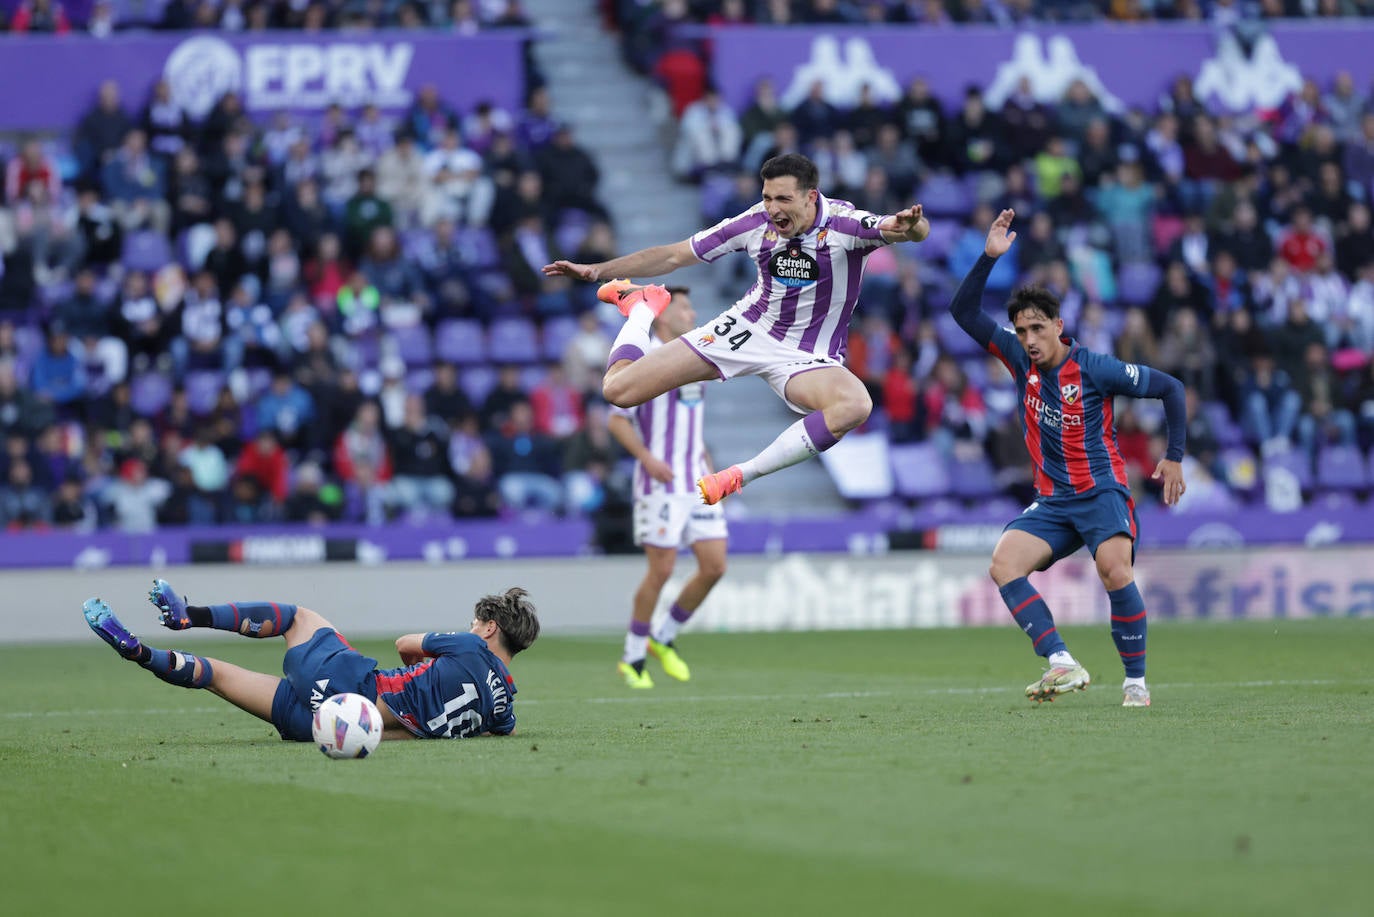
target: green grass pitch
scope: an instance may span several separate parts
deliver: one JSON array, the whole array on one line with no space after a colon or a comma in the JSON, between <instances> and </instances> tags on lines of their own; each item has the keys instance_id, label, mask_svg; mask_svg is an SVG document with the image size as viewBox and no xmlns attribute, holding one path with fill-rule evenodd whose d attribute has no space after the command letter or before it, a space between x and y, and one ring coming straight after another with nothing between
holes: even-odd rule
<instances>
[{"instance_id":1,"label":"green grass pitch","mask_svg":"<svg viewBox=\"0 0 1374 917\"><path fill-rule=\"evenodd\" d=\"M1150 634L1153 709L1121 709L1120 667L1105 628L1070 629L1070 643L1097 678L1092 690L1038 707L1021 696L1038 667L1015 629L687 636L680 642L695 678L679 685L652 668L659 687L632 695L614 677L620 638L545 638L516 662L518 734L510 739L384 744L371 760L331 762L310 746L277 742L270 727L206 694L164 685L99 644L1 648L0 845L7 915L220 914L781 915L1366 915L1374 898L1374 619L1299 622L1155 623ZM277 670L283 643L224 637L193 648L263 671ZM363 642L359 647L392 663L389 643Z\"/></svg>"}]
</instances>

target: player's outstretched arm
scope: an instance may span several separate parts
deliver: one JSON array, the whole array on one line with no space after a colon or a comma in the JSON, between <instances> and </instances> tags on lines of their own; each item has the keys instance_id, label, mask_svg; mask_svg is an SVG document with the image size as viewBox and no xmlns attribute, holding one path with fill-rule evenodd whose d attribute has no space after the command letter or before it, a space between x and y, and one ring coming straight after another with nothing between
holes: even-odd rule
<instances>
[{"instance_id":1,"label":"player's outstretched arm","mask_svg":"<svg viewBox=\"0 0 1374 917\"><path fill-rule=\"evenodd\" d=\"M660 276L698 262L688 239L680 242L648 248L603 262L592 264L583 264L560 260L544 266L542 271L545 276L563 275L590 282L595 282L618 278L643 278Z\"/></svg>"},{"instance_id":2,"label":"player's outstretched arm","mask_svg":"<svg viewBox=\"0 0 1374 917\"><path fill-rule=\"evenodd\" d=\"M982 312L982 297L990 272L998 257L1007 253L1017 234L1009 230L1015 212L1011 210L1004 210L993 223L990 229L984 253L965 276L950 303L950 311L962 329L983 347L987 348L998 328L996 322Z\"/></svg>"},{"instance_id":3,"label":"player's outstretched arm","mask_svg":"<svg viewBox=\"0 0 1374 917\"><path fill-rule=\"evenodd\" d=\"M1143 393L1144 397L1160 398L1164 404L1168 441L1165 457L1159 462L1152 476L1163 484L1163 498L1166 505L1175 505L1186 490L1181 462L1185 452L1187 419L1185 387L1180 380L1158 369L1150 368L1146 387Z\"/></svg>"},{"instance_id":4,"label":"player's outstretched arm","mask_svg":"<svg viewBox=\"0 0 1374 917\"><path fill-rule=\"evenodd\" d=\"M879 228L886 240L892 242L908 241L913 242L922 242L929 234L931 225L923 213L922 205L916 204L884 219Z\"/></svg>"}]
</instances>

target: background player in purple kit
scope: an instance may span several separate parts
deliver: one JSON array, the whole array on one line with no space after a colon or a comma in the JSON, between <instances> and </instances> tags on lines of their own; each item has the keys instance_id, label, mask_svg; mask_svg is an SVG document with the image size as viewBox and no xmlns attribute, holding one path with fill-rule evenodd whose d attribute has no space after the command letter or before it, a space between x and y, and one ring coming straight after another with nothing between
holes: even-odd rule
<instances>
[{"instance_id":1,"label":"background player in purple kit","mask_svg":"<svg viewBox=\"0 0 1374 917\"><path fill-rule=\"evenodd\" d=\"M675 636L725 573L728 531L722 507L700 505L694 481L710 470L703 437L703 383L695 381L630 409L616 408L609 420L610 432L637 461L634 484L634 538L645 552L649 568L634 595L632 617L618 670L629 687L643 690L654 685L645 667L646 653L656 656L669 676L686 682L691 672L676 650ZM652 325L651 351L687 333L697 321L686 287L669 287L670 301ZM673 571L680 546L690 544L697 561L697 572L683 587L667 614L651 629L652 616L662 589Z\"/></svg>"},{"instance_id":2,"label":"background player in purple kit","mask_svg":"<svg viewBox=\"0 0 1374 917\"><path fill-rule=\"evenodd\" d=\"M990 572L1014 618L1050 666L1041 679L1027 687L1026 695L1039 702L1089 686L1090 674L1068 651L1046 604L1027 577L1087 545L1110 600L1112 634L1125 669L1123 706L1145 707L1152 701L1145 681L1146 609L1134 581L1135 510L1114 427L1112 397L1162 398L1168 427L1168 449L1152 475L1162 482L1164 503L1174 505L1185 490L1181 461L1185 445L1186 414L1183 384L1164 372L1087 350L1064 334L1058 299L1042 288L1023 288L1015 292L1007 308L1014 334L981 312L982 293L995 260L1008 251L1017 234L1009 230L1015 213L1004 209L990 227L984 253L962 282L949 308L961 327L1008 368L1015 379L1023 405L1022 425L1033 466L1038 499L1006 527L994 550Z\"/></svg>"},{"instance_id":3,"label":"background player in purple kit","mask_svg":"<svg viewBox=\"0 0 1374 917\"><path fill-rule=\"evenodd\" d=\"M187 688L204 688L276 727L284 740L311 741L312 710L329 695L358 692L375 702L383 716L385 738L462 738L484 734L505 735L515 731L513 700L516 688L508 668L511 658L534 642L539 632L539 620L525 590L517 588L478 599L469 632L408 634L395 641L404 667L380 670L377 661L354 650L323 616L307 608L276 602L244 602L205 606L188 605L165 580L156 580L148 598L159 608L161 624L173 630L205 626L259 638L284 636L288 648L283 661L284 678L248 670L221 660L149 647L129 632L99 597L87 600L82 609L90 628L123 657L139 664L165 682Z\"/></svg>"},{"instance_id":4,"label":"background player in purple kit","mask_svg":"<svg viewBox=\"0 0 1374 917\"><path fill-rule=\"evenodd\" d=\"M591 282L607 278L659 276L700 261L710 262L733 251L745 251L757 262L758 280L741 299L714 319L650 354L650 326L669 299L662 286L640 287L623 280L605 283L597 295L618 305L628 320L613 345L603 389L609 402L631 408L688 383L746 375L761 375L792 409L805 415L751 460L702 477L697 485L706 504L713 504L758 477L785 468L826 450L868 417L873 405L863 383L843 366L849 322L857 303L865 257L881 246L900 241L922 242L930 231L919 204L884 217L820 195L816 165L800 154L787 154L770 159L761 167L762 202L678 243L653 247L592 265L558 261L544 267L545 275L563 274Z\"/></svg>"}]
</instances>

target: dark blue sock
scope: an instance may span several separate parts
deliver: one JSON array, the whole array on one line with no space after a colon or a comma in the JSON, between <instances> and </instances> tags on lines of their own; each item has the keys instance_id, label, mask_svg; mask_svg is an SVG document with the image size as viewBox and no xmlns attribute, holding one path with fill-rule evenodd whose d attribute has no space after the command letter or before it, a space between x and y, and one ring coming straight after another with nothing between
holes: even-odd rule
<instances>
[{"instance_id":1,"label":"dark blue sock","mask_svg":"<svg viewBox=\"0 0 1374 917\"><path fill-rule=\"evenodd\" d=\"M1146 669L1146 643L1147 625L1145 604L1136 586L1133 582L1117 590L1108 592L1111 610L1111 624L1112 636L1122 660L1127 677L1144 677Z\"/></svg>"},{"instance_id":2,"label":"dark blue sock","mask_svg":"<svg viewBox=\"0 0 1374 917\"><path fill-rule=\"evenodd\" d=\"M208 659L183 652L162 650L150 647L144 644L142 653L136 659L139 665L150 671L157 677L167 683L187 688L206 688L213 678L213 671Z\"/></svg>"},{"instance_id":3,"label":"dark blue sock","mask_svg":"<svg viewBox=\"0 0 1374 917\"><path fill-rule=\"evenodd\" d=\"M1048 607L1036 589L1031 585L1025 576L1000 587L1000 594L1016 622L1032 641L1033 648L1038 655L1046 657L1066 649L1064 641L1058 633Z\"/></svg>"},{"instance_id":4,"label":"dark blue sock","mask_svg":"<svg viewBox=\"0 0 1374 917\"><path fill-rule=\"evenodd\" d=\"M188 606L187 611L193 626L206 626L216 629L235 632L248 637L261 638L279 636L291 626L296 612L296 605L271 602L242 602L204 606Z\"/></svg>"}]
</instances>

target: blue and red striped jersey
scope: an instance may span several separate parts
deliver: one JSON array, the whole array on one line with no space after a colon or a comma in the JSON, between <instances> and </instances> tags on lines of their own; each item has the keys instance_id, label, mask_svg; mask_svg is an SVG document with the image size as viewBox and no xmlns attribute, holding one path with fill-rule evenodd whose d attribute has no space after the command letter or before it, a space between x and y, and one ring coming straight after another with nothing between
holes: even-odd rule
<instances>
[{"instance_id":1,"label":"blue and red striped jersey","mask_svg":"<svg viewBox=\"0 0 1374 917\"><path fill-rule=\"evenodd\" d=\"M482 638L472 633L436 633L425 634L421 648L430 657L414 665L376 672L377 694L411 733L422 738L461 738L487 733L510 734L516 726L512 700L516 690L512 677L503 662L491 652Z\"/></svg>"}]
</instances>

